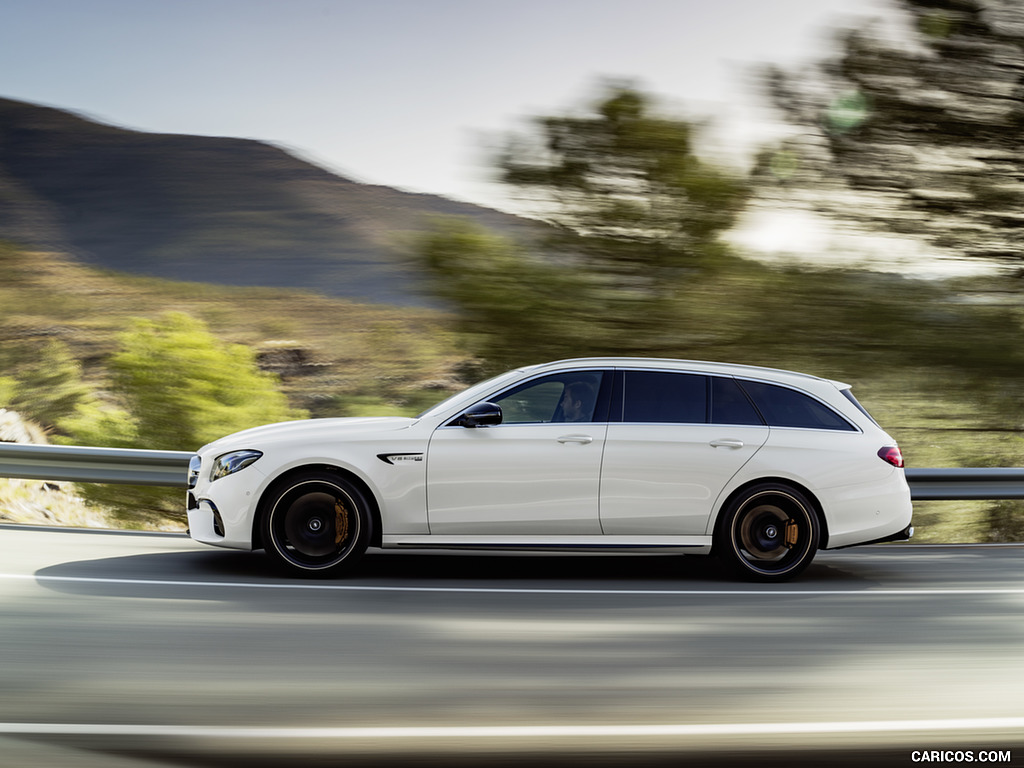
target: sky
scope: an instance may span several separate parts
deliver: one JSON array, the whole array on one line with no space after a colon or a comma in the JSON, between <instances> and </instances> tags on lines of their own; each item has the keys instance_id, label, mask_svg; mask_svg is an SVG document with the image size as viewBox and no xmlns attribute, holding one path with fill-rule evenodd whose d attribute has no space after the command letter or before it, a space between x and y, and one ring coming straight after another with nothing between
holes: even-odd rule
<instances>
[{"instance_id":1,"label":"sky","mask_svg":"<svg viewBox=\"0 0 1024 768\"><path fill-rule=\"evenodd\" d=\"M503 190L489 180L488 151L507 132L526 130L529 117L583 108L596 94L601 78L626 78L659 97L681 117L712 120L708 144L740 163L768 133L752 82L754 68L765 61L791 67L828 53L831 29L884 12L884 0L385 0L0 0L0 96L58 107L122 127L147 131L250 138L268 141L351 179L507 208Z\"/></svg>"}]
</instances>

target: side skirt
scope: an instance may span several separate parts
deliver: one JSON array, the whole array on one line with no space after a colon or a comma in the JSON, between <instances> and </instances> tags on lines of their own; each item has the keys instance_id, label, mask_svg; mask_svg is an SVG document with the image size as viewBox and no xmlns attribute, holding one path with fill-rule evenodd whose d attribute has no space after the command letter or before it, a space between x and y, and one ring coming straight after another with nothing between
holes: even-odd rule
<instances>
[{"instance_id":1,"label":"side skirt","mask_svg":"<svg viewBox=\"0 0 1024 768\"><path fill-rule=\"evenodd\" d=\"M498 535L492 536L465 535L383 535L381 548L419 548L520 551L568 551L572 552L649 551L678 552L682 554L707 554L711 552L712 536L706 536L546 536Z\"/></svg>"}]
</instances>

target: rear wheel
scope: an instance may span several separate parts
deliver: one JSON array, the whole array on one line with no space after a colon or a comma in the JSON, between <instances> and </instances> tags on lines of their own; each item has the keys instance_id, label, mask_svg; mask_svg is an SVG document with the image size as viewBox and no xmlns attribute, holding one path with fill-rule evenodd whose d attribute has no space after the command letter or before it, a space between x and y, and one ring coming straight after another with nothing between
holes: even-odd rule
<instances>
[{"instance_id":1,"label":"rear wheel","mask_svg":"<svg viewBox=\"0 0 1024 768\"><path fill-rule=\"evenodd\" d=\"M362 556L367 546L369 531L368 504L363 494L354 484L332 473L315 471L295 476L271 492L263 506L262 531L266 551L276 564L291 573L304 576L335 575L350 569Z\"/></svg>"},{"instance_id":2,"label":"rear wheel","mask_svg":"<svg viewBox=\"0 0 1024 768\"><path fill-rule=\"evenodd\" d=\"M723 558L742 576L748 579L768 582L783 581L799 574L810 564L816 553L820 536L820 524L814 506L804 494L794 488L780 484L762 484L748 489L734 499L724 512L716 548Z\"/></svg>"}]
</instances>

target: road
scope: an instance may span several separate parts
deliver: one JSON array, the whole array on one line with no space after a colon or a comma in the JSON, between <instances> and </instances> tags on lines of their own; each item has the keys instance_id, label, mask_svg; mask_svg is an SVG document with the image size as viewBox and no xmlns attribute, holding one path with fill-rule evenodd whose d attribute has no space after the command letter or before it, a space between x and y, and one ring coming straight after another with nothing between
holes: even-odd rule
<instances>
[{"instance_id":1,"label":"road","mask_svg":"<svg viewBox=\"0 0 1024 768\"><path fill-rule=\"evenodd\" d=\"M772 586L734 582L711 560L670 556L480 555L370 552L357 575L338 581L294 581L268 573L264 555L210 549L177 535L109 533L0 526L0 765L279 765L301 757L303 764L515 764L543 759L577 765L718 765L915 764L919 751L982 754L1004 765L1024 765L1024 547L886 545L822 554L799 581Z\"/></svg>"}]
</instances>

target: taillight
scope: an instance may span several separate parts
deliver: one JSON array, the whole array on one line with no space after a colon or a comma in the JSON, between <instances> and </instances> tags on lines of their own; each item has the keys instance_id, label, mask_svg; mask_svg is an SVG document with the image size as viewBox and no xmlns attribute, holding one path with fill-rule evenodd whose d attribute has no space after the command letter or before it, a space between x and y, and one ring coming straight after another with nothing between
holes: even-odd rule
<instances>
[{"instance_id":1,"label":"taillight","mask_svg":"<svg viewBox=\"0 0 1024 768\"><path fill-rule=\"evenodd\" d=\"M904 461L900 449L896 446L887 446L879 449L877 455L883 460L897 468L904 468Z\"/></svg>"}]
</instances>

